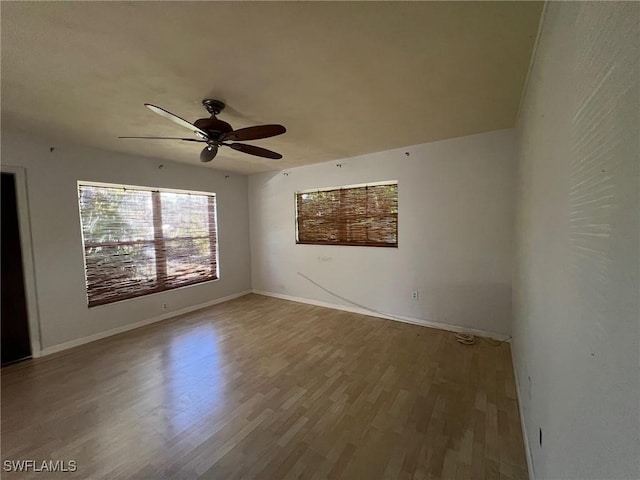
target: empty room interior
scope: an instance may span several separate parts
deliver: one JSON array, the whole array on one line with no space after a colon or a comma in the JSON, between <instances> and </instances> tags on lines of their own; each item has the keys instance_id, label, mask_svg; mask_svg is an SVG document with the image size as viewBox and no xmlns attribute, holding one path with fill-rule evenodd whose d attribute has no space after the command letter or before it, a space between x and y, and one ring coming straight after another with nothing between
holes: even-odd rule
<instances>
[{"instance_id":1,"label":"empty room interior","mask_svg":"<svg viewBox=\"0 0 640 480\"><path fill-rule=\"evenodd\" d=\"M158 479L452 479L640 479L640 2L13 2L1 2L1 294L1 478Z\"/></svg>"}]
</instances>

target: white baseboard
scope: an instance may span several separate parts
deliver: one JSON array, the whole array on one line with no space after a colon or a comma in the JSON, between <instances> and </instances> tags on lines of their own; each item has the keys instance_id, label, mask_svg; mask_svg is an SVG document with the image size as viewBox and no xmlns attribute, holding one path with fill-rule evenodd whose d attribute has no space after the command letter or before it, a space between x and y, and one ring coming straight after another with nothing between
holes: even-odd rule
<instances>
[{"instance_id":1,"label":"white baseboard","mask_svg":"<svg viewBox=\"0 0 640 480\"><path fill-rule=\"evenodd\" d=\"M206 302L191 306L155 317L136 322L102 332L101 332L60 344L45 348L40 351L38 357L48 355L88 343L104 338L148 325L154 323L189 313L193 311L219 304L252 293L251 289Z\"/></svg>"},{"instance_id":2,"label":"white baseboard","mask_svg":"<svg viewBox=\"0 0 640 480\"><path fill-rule=\"evenodd\" d=\"M475 329L439 322L398 315L393 315L376 312L362 308L353 306L348 306L299 297L253 289L252 293L296 302L340 310L370 316L428 327L448 331L459 333L469 333L477 336L486 337L501 341L507 340L510 336L493 332L483 330Z\"/></svg>"},{"instance_id":3,"label":"white baseboard","mask_svg":"<svg viewBox=\"0 0 640 480\"><path fill-rule=\"evenodd\" d=\"M522 397L518 374L516 367L513 349L511 350L512 367L514 375L517 398L522 433L525 450L529 480L535 480L531 451L529 442L529 438L527 433L522 401Z\"/></svg>"}]
</instances>

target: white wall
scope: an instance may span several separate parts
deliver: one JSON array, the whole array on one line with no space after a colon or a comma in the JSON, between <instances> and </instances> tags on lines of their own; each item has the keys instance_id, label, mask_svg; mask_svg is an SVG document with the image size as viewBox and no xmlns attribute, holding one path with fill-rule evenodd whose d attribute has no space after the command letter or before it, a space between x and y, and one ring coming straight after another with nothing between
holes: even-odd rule
<instances>
[{"instance_id":1,"label":"white wall","mask_svg":"<svg viewBox=\"0 0 640 480\"><path fill-rule=\"evenodd\" d=\"M224 173L204 168L80 147L54 144L55 150L51 152L48 144L35 141L30 137L2 131L2 164L24 167L26 175L42 348L47 348L146 320L251 289L246 176L231 173L226 180ZM77 198L77 180L216 192L217 196L218 215L220 280L214 281L92 308L87 307L81 234Z\"/></svg>"},{"instance_id":2,"label":"white wall","mask_svg":"<svg viewBox=\"0 0 640 480\"><path fill-rule=\"evenodd\" d=\"M347 306L352 304L331 295L299 276L300 272L348 300L385 313L505 334L510 330L511 302L513 185L515 170L515 137L512 129L420 145L288 170L288 176L282 172L253 175L249 177L249 199L253 288L258 290ZM365 183L385 180L399 180L399 248L296 245L294 192L305 189ZM411 291L419 291L419 300L411 300Z\"/></svg>"},{"instance_id":3,"label":"white wall","mask_svg":"<svg viewBox=\"0 0 640 480\"><path fill-rule=\"evenodd\" d=\"M519 172L517 238L518 243L513 352L535 475L537 479L587 479L640 478L640 392L639 221L640 105L639 86L640 3L605 2L549 2L519 124ZM543 432L543 444L539 446L539 427Z\"/></svg>"}]
</instances>

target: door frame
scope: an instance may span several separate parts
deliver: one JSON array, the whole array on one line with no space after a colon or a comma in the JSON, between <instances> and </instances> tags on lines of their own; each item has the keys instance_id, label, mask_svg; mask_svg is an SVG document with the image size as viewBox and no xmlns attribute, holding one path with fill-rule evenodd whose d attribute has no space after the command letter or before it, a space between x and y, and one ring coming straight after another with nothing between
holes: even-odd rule
<instances>
[{"instance_id":1,"label":"door frame","mask_svg":"<svg viewBox=\"0 0 640 480\"><path fill-rule=\"evenodd\" d=\"M16 191L20 239L22 254L22 260L27 308L27 313L32 357L39 357L41 354L41 340L39 314L37 295L35 268L33 253L27 190L26 169L22 167L1 164L0 167L0 172L14 175Z\"/></svg>"}]
</instances>

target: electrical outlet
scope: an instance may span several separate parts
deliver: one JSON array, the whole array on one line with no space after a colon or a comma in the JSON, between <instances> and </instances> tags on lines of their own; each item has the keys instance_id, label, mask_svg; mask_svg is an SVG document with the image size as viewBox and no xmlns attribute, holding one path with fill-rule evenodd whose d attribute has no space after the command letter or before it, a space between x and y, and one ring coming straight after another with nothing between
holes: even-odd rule
<instances>
[{"instance_id":1,"label":"electrical outlet","mask_svg":"<svg viewBox=\"0 0 640 480\"><path fill-rule=\"evenodd\" d=\"M419 295L417 291L413 291L415 292L412 292L411 297L413 300L417 300L419 296Z\"/></svg>"},{"instance_id":2,"label":"electrical outlet","mask_svg":"<svg viewBox=\"0 0 640 480\"><path fill-rule=\"evenodd\" d=\"M165 304L167 303L163 304L162 309L165 310L167 309L167 304Z\"/></svg>"}]
</instances>

